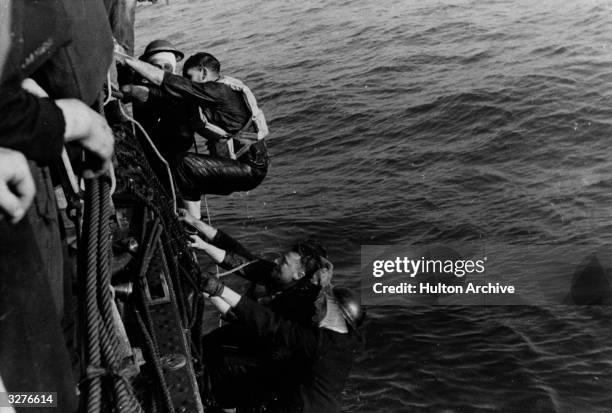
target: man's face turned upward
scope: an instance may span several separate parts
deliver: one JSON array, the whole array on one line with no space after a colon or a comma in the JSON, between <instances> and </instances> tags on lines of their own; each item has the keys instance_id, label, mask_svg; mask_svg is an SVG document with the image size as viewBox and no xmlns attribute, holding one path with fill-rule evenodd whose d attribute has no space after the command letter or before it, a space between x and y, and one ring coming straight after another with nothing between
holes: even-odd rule
<instances>
[{"instance_id":1,"label":"man's face turned upward","mask_svg":"<svg viewBox=\"0 0 612 413\"><path fill-rule=\"evenodd\" d=\"M297 253L293 251L290 251L285 253L275 261L277 265L277 269L273 272L272 276L280 285L285 285L300 279L305 275L305 271L301 261L301 256Z\"/></svg>"}]
</instances>

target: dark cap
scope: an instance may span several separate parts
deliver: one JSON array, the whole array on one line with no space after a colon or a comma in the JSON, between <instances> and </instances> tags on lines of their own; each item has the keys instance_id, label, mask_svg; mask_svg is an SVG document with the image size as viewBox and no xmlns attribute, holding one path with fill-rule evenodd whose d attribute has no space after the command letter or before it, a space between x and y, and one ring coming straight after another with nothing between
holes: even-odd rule
<instances>
[{"instance_id":1,"label":"dark cap","mask_svg":"<svg viewBox=\"0 0 612 413\"><path fill-rule=\"evenodd\" d=\"M184 54L175 47L172 43L167 40L163 39L159 39L151 42L147 45L143 54L139 58L139 60L147 60L151 55L162 52L170 52L176 54L177 62L183 60Z\"/></svg>"}]
</instances>

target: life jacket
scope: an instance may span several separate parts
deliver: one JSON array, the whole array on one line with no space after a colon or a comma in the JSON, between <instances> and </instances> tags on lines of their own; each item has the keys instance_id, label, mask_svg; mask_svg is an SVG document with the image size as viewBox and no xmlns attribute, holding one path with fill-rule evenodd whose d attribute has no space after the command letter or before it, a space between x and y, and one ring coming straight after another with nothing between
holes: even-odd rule
<instances>
[{"instance_id":1,"label":"life jacket","mask_svg":"<svg viewBox=\"0 0 612 413\"><path fill-rule=\"evenodd\" d=\"M251 120L255 126L256 130L257 130L258 140L264 139L269 133L265 117L263 111L259 108L255 97L250 89L240 80L229 76L222 76L217 82L230 86L234 90L242 92L245 101L252 115Z\"/></svg>"},{"instance_id":2,"label":"life jacket","mask_svg":"<svg viewBox=\"0 0 612 413\"><path fill-rule=\"evenodd\" d=\"M205 128L219 138L223 138L227 139L228 150L231 158L234 159L240 158L253 144L264 139L269 133L267 123L263 111L259 108L255 97L250 89L240 80L232 77L223 75L216 81L227 85L232 89L242 93L245 102L251 114L251 118L238 133L231 134L220 127L209 122L206 118L201 109L199 110L201 119L205 124ZM234 152L234 140L240 141L244 146L238 152ZM251 136L249 129L254 126L256 131L255 136Z\"/></svg>"}]
</instances>

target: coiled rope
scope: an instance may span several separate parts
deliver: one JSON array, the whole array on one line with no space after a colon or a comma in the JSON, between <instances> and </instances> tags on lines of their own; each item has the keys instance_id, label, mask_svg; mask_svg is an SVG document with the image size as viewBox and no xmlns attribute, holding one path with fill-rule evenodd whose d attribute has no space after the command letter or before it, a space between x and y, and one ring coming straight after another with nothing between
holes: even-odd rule
<instances>
[{"instance_id":1,"label":"coiled rope","mask_svg":"<svg viewBox=\"0 0 612 413\"><path fill-rule=\"evenodd\" d=\"M86 361L87 365L84 381L88 413L97 413L102 411L102 406L114 405L118 413L144 412L132 391L129 383L120 370L120 362L118 354L118 341L112 313L113 300L110 281L111 275L111 251L110 218L111 214L110 191L110 183L108 177L85 180L85 206L83 236L87 243L86 248L81 248L80 276L84 278L86 291L85 298L87 341ZM107 383L111 385L113 393L104 390ZM107 398L112 394L112 399Z\"/></svg>"},{"instance_id":2,"label":"coiled rope","mask_svg":"<svg viewBox=\"0 0 612 413\"><path fill-rule=\"evenodd\" d=\"M113 313L114 300L111 290L111 236L110 229L111 205L111 179L108 175L85 180L85 195L83 233L80 238L86 240L86 248L79 247L78 273L85 285L85 302L82 306L85 310L87 342L85 376L80 384L85 386L86 408L88 413L98 413L114 404L117 413L144 413L127 380L120 370L119 345ZM112 385L112 391L107 391L106 384ZM102 99L98 110L103 113Z\"/></svg>"}]
</instances>

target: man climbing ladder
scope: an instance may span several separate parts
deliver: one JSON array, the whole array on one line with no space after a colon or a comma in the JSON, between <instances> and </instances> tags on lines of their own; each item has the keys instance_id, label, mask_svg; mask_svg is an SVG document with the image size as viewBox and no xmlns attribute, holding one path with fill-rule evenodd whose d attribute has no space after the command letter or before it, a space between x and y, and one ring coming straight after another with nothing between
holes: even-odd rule
<instances>
[{"instance_id":1,"label":"man climbing ladder","mask_svg":"<svg viewBox=\"0 0 612 413\"><path fill-rule=\"evenodd\" d=\"M168 73L144 62L133 59L126 59L126 63L144 77L161 88L162 92L170 98L181 99L193 108L192 127L202 136L208 140L209 154L201 154L188 152L181 154L175 162L175 177L187 210L197 218L201 218L201 195L212 194L226 195L236 191L248 191L258 186L266 176L269 163L269 159L264 138L268 132L265 119L251 91L239 80L221 75L219 60L207 53L197 53L186 60L183 69L183 77ZM218 144L228 143L230 148L228 153L223 154Z\"/></svg>"}]
</instances>

